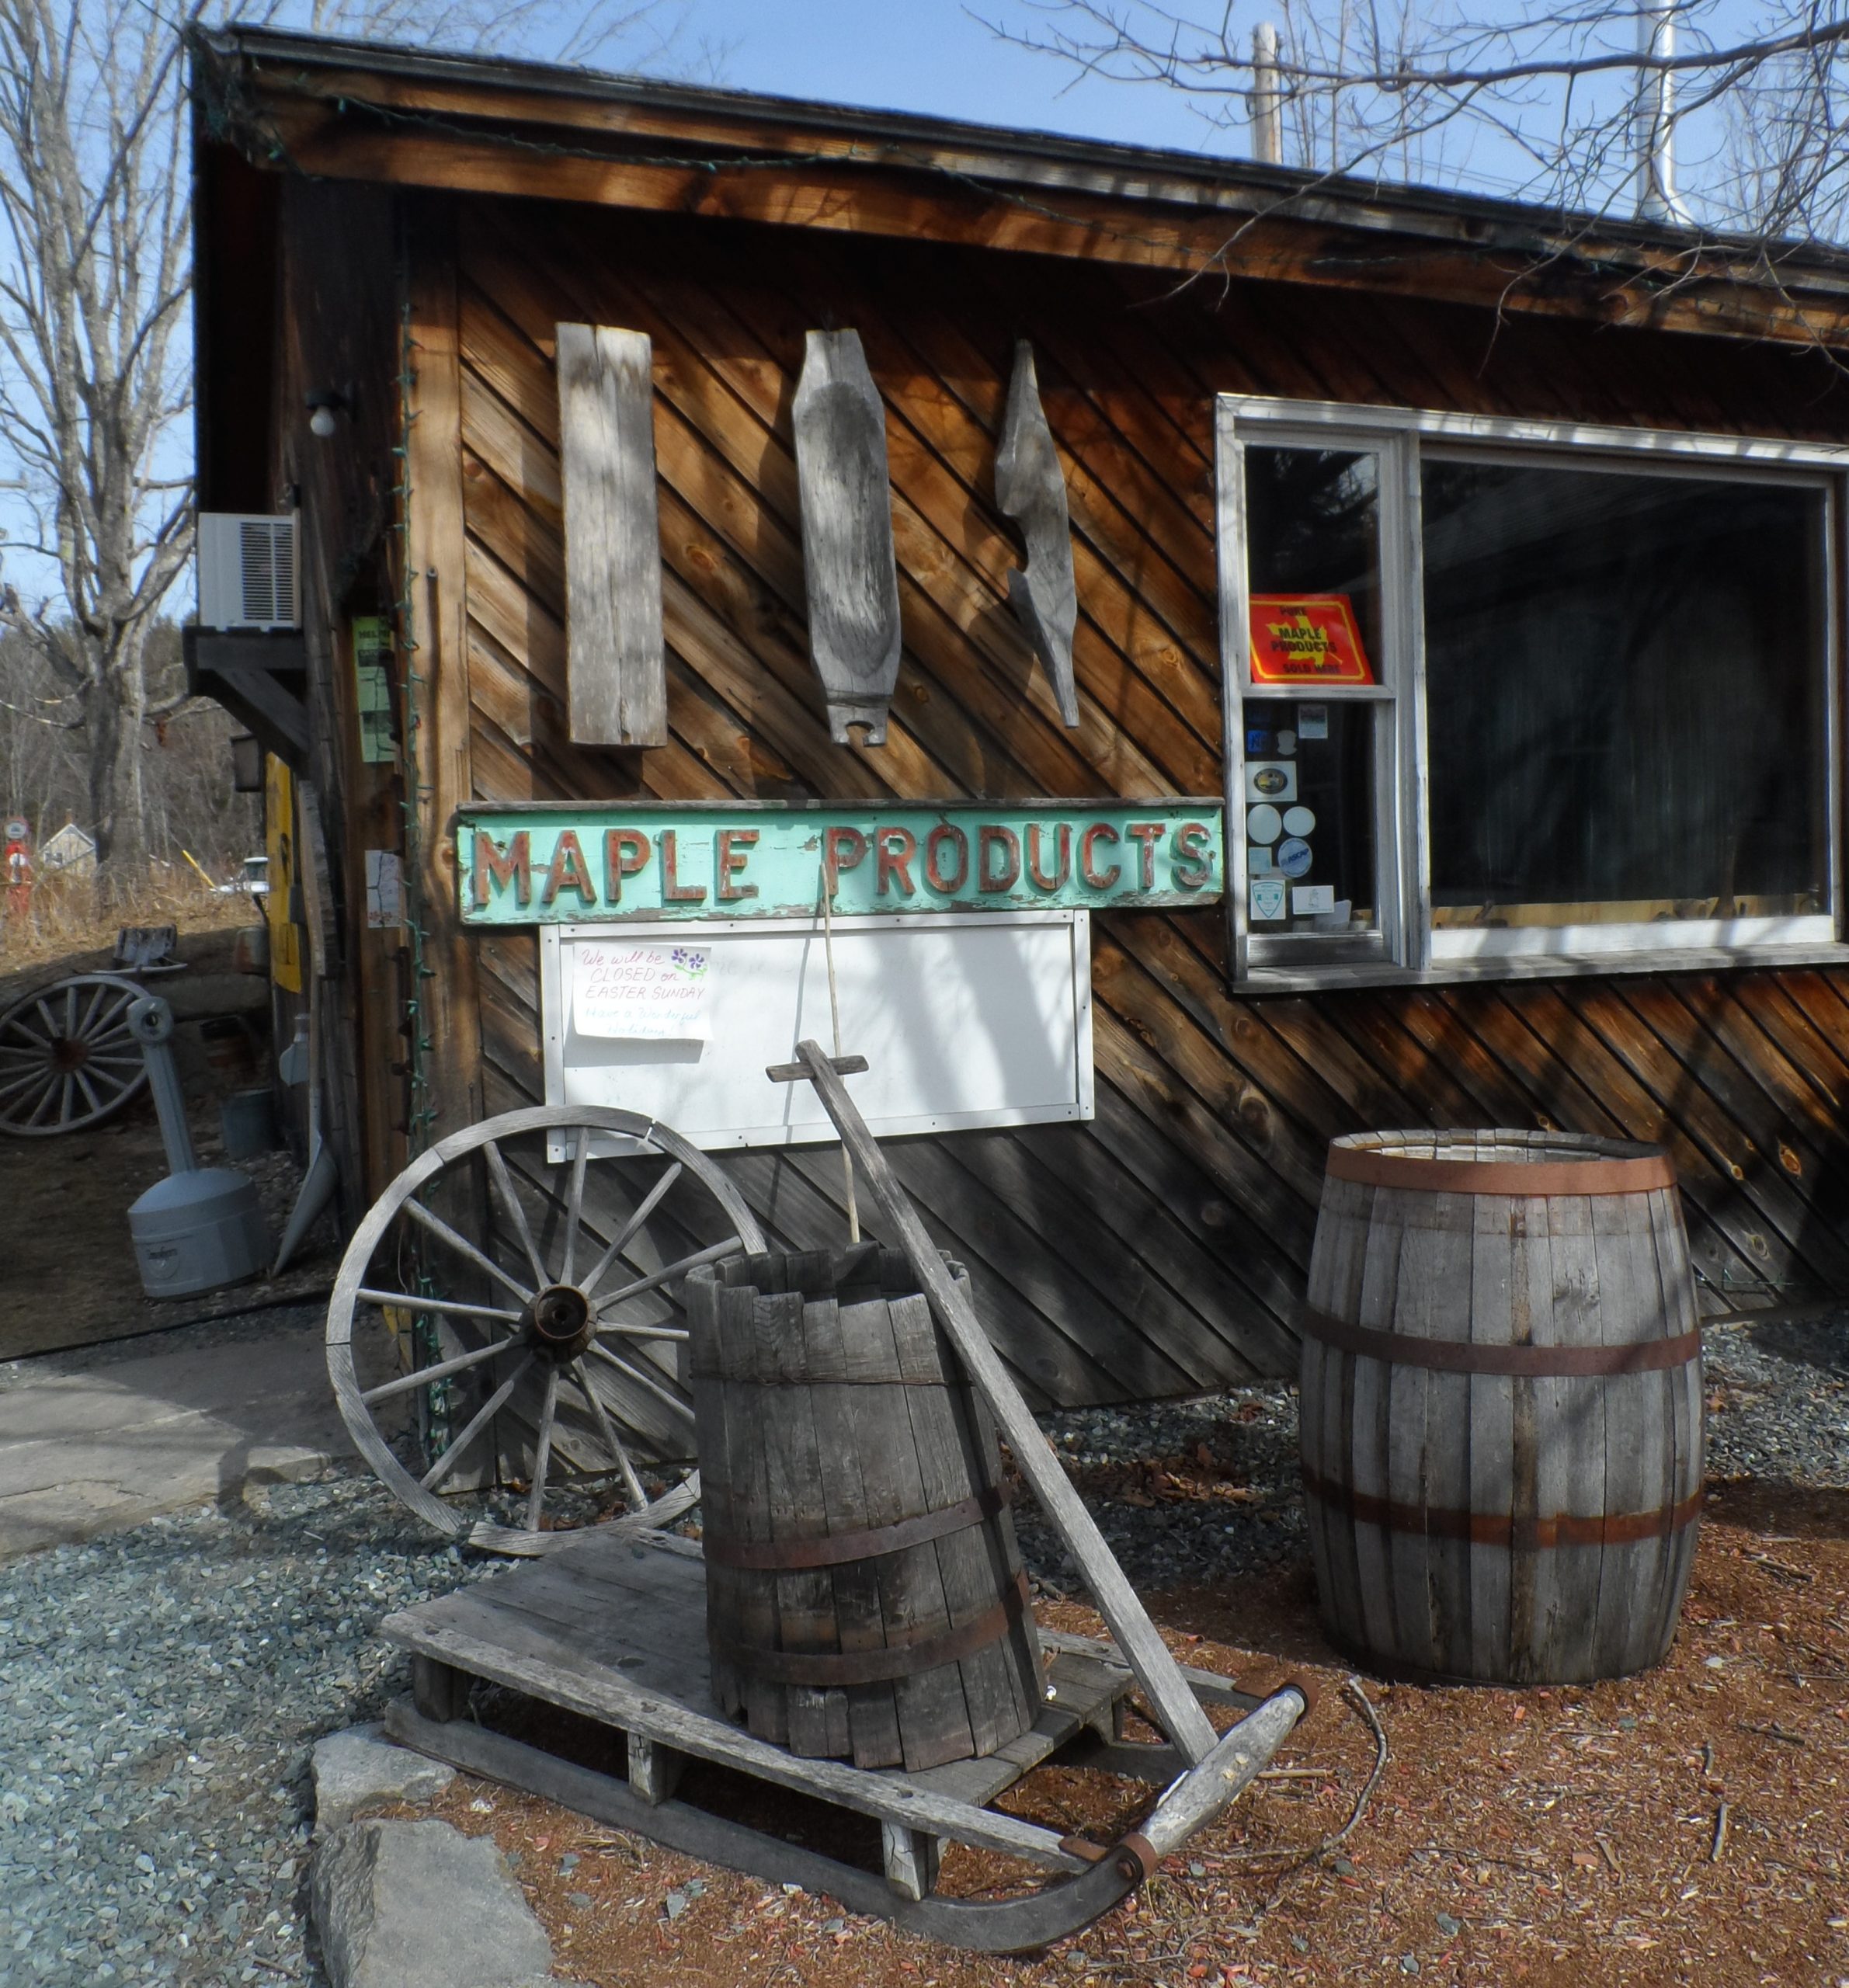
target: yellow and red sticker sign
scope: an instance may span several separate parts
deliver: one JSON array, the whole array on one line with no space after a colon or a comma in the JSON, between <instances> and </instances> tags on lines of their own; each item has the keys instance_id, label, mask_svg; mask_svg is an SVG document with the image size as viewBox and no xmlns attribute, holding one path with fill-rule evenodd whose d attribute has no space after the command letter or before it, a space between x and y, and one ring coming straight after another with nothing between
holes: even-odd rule
<instances>
[{"instance_id":1,"label":"yellow and red sticker sign","mask_svg":"<svg viewBox=\"0 0 1849 1988\"><path fill-rule=\"evenodd\" d=\"M1343 594L1325 595L1255 595L1249 603L1252 682L1256 685L1372 685L1376 680L1365 652L1349 596Z\"/></svg>"}]
</instances>

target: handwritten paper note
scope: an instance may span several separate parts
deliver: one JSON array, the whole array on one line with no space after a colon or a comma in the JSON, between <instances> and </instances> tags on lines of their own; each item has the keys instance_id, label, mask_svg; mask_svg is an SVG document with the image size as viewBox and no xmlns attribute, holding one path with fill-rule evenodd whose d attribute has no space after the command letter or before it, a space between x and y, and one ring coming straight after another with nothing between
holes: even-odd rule
<instances>
[{"instance_id":1,"label":"handwritten paper note","mask_svg":"<svg viewBox=\"0 0 1849 1988\"><path fill-rule=\"evenodd\" d=\"M581 1036L652 1041L707 1039L706 1002L711 971L710 947L631 944L590 944L580 942L572 946L572 1020Z\"/></svg>"}]
</instances>

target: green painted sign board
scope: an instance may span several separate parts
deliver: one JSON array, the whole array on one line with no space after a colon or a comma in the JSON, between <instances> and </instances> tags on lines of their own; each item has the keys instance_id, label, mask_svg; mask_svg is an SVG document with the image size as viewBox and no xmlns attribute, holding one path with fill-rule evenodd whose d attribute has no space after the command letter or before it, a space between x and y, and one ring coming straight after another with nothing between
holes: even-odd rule
<instances>
[{"instance_id":1,"label":"green painted sign board","mask_svg":"<svg viewBox=\"0 0 1849 1988\"><path fill-rule=\"evenodd\" d=\"M1217 800L1153 801L902 804L868 807L770 804L548 804L508 808L471 805L460 811L456 844L461 918L469 924L516 925L606 920L803 916L818 912L825 872L832 880L835 916L1053 908L1121 909L1194 907L1220 902L1224 891L1223 807Z\"/></svg>"}]
</instances>

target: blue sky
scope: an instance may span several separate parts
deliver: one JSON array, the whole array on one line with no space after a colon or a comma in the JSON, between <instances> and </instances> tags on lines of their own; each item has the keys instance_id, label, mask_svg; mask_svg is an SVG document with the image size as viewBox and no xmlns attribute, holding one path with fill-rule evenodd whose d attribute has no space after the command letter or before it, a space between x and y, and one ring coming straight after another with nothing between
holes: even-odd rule
<instances>
[{"instance_id":1,"label":"blue sky","mask_svg":"<svg viewBox=\"0 0 1849 1988\"><path fill-rule=\"evenodd\" d=\"M1065 64L1006 45L958 0L692 0L674 56L693 71L703 41L721 54L719 74L706 78L729 87L1184 149L1236 150L1226 134L1211 134L1185 104L1167 93L1089 80L1075 82ZM997 0L982 12L1020 22L1031 19L1021 7Z\"/></svg>"}]
</instances>

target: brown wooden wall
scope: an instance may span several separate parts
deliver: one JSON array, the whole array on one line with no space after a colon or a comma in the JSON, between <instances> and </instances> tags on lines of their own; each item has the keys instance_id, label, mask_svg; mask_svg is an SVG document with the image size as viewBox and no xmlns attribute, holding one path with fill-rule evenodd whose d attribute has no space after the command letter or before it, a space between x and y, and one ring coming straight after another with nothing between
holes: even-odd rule
<instances>
[{"instance_id":1,"label":"brown wooden wall","mask_svg":"<svg viewBox=\"0 0 1849 1988\"><path fill-rule=\"evenodd\" d=\"M1221 784L1211 433L1212 396L1225 390L1773 433L1843 433L1846 396L1811 360L1714 340L1589 329L1370 295L1239 281L1172 292L1136 272L786 229L476 198L457 204L454 278L465 589L467 783L478 798L1118 795L1217 793ZM1095 919L1096 1122L895 1142L888 1150L940 1241L970 1264L990 1329L1034 1393L1062 1403L1174 1394L1295 1365L1292 1320L1308 1262L1325 1142L1354 1128L1417 1124L1555 1125L1667 1140L1684 1173L1694 1252L1714 1309L1849 1285L1849 974L1746 972L1256 999L1230 997L1218 910ZM653 339L672 742L644 753L575 749L565 726L562 558L552 334L560 318L631 326ZM885 748L834 747L807 657L791 405L809 328L857 328L885 401L906 652ZM993 506L992 461L1013 340L1033 339L1047 411L1066 465L1081 612L1076 655L1083 722L1069 732L1006 603L1014 544ZM459 937L478 970L482 1103L495 1111L540 1098L536 940L518 931ZM812 1149L728 1161L769 1226L802 1247L841 1238L839 1159ZM444 441L434 427L418 438L427 474Z\"/></svg>"}]
</instances>

